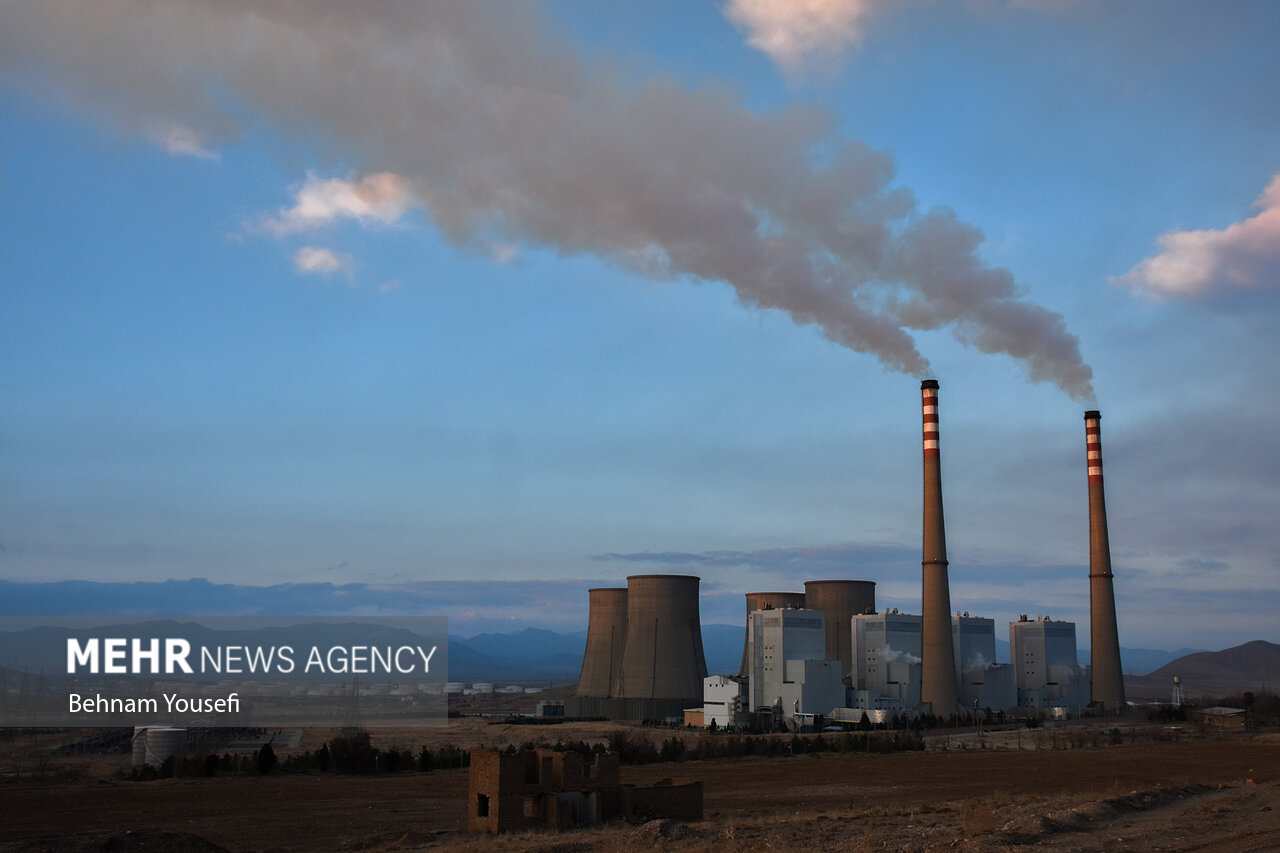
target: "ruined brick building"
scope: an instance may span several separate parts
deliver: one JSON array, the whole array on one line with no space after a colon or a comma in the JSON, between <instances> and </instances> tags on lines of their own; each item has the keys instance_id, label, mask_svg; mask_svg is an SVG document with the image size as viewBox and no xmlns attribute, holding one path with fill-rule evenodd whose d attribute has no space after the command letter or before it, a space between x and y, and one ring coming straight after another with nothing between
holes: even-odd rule
<instances>
[{"instance_id":1,"label":"ruined brick building","mask_svg":"<svg viewBox=\"0 0 1280 853\"><path fill-rule=\"evenodd\" d=\"M597 823L620 817L669 818L688 821L699 820L703 817L703 783L665 780L655 785L642 787L620 784L618 755L611 753L586 757L578 753L537 750L511 754L488 751L471 752L468 803L468 828L472 831L496 832L540 828L564 829Z\"/></svg>"}]
</instances>

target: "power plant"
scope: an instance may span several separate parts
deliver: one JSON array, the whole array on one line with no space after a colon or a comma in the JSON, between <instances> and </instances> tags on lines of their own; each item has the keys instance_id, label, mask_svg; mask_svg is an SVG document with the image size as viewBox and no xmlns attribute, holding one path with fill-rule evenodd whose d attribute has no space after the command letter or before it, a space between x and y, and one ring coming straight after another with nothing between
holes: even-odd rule
<instances>
[{"instance_id":1,"label":"power plant","mask_svg":"<svg viewBox=\"0 0 1280 853\"><path fill-rule=\"evenodd\" d=\"M1009 626L1012 662L996 663L995 620L951 611L941 476L938 381L921 381L922 443L922 613L876 612L875 581L838 579L804 581L804 591L746 593L746 635L738 674L707 677L699 616L699 577L654 574L628 576L626 588L591 588L587 642L576 695L564 703L567 715L635 719L683 718L698 725L809 726L821 718L853 723L866 716L883 723L887 714L930 714L943 719L964 714L1019 709L1062 716L1089 706L1094 713L1121 714L1126 711L1102 479L1099 411L1085 411L1089 498L1089 550L1091 667L1077 665L1075 623L1023 615Z\"/></svg>"},{"instance_id":2,"label":"power plant","mask_svg":"<svg viewBox=\"0 0 1280 853\"><path fill-rule=\"evenodd\" d=\"M1085 411L1087 471L1089 500L1090 608L1090 629L1092 684L1092 701L1101 704L1107 711L1118 712L1125 708L1125 701L1114 594L1114 580L1111 566L1103 481L1100 429L1101 413L1096 410Z\"/></svg>"}]
</instances>

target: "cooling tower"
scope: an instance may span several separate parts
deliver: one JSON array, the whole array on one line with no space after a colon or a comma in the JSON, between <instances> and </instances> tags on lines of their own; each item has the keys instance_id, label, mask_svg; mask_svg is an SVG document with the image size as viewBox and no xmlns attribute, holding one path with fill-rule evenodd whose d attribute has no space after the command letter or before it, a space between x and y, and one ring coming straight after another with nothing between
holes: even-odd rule
<instances>
[{"instance_id":1,"label":"cooling tower","mask_svg":"<svg viewBox=\"0 0 1280 853\"><path fill-rule=\"evenodd\" d=\"M750 614L756 610L773 609L796 609L805 607L806 597L804 593L794 592L757 592L746 594L746 609L748 621L748 635L749 629ZM739 675L744 676L749 675L748 647L748 638L744 636L744 645L743 656Z\"/></svg>"},{"instance_id":2,"label":"cooling tower","mask_svg":"<svg viewBox=\"0 0 1280 853\"><path fill-rule=\"evenodd\" d=\"M848 676L853 668L852 655L851 619L853 615L875 610L875 583L870 581L848 580L805 581L805 605L806 609L822 611L825 615L827 660L840 660L842 675Z\"/></svg>"},{"instance_id":3,"label":"cooling tower","mask_svg":"<svg viewBox=\"0 0 1280 853\"><path fill-rule=\"evenodd\" d=\"M676 699L701 701L703 690L702 680L707 674L702 641L699 611L699 578L695 576L669 575L637 575L628 577L626 635L621 672L615 683L613 695L627 699Z\"/></svg>"},{"instance_id":4,"label":"cooling tower","mask_svg":"<svg viewBox=\"0 0 1280 853\"><path fill-rule=\"evenodd\" d=\"M958 693L954 665L954 657L940 466L938 405L939 383L935 380L924 380L921 385L923 425L923 568L921 703L932 703L932 713L945 716L958 711Z\"/></svg>"},{"instance_id":5,"label":"cooling tower","mask_svg":"<svg viewBox=\"0 0 1280 853\"><path fill-rule=\"evenodd\" d=\"M627 620L627 588L596 588L589 590L589 623L585 652L576 694L580 696L610 697L615 683L620 673L625 643Z\"/></svg>"},{"instance_id":6,"label":"cooling tower","mask_svg":"<svg viewBox=\"0 0 1280 853\"><path fill-rule=\"evenodd\" d=\"M1085 411L1087 466L1089 502L1090 567L1090 599L1091 613L1090 628L1092 701L1101 704L1105 712L1122 714L1126 709L1117 624L1104 493L1100 431L1100 411Z\"/></svg>"}]
</instances>

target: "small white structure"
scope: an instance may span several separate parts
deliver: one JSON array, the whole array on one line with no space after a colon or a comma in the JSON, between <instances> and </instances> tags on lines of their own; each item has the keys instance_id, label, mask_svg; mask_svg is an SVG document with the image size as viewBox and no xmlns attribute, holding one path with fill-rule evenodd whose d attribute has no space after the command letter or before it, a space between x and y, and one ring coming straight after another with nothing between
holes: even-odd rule
<instances>
[{"instance_id":1,"label":"small white structure","mask_svg":"<svg viewBox=\"0 0 1280 853\"><path fill-rule=\"evenodd\" d=\"M713 675L703 679L704 698L703 715L703 724L710 727L721 728L731 725L735 722L737 714L744 709L746 697L743 680L737 677L721 675Z\"/></svg>"}]
</instances>

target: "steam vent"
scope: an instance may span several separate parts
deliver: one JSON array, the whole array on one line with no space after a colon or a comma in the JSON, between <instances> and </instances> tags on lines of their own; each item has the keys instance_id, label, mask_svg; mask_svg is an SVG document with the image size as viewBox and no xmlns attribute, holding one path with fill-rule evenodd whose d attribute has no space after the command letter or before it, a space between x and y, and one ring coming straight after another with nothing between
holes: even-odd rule
<instances>
[{"instance_id":1,"label":"steam vent","mask_svg":"<svg viewBox=\"0 0 1280 853\"><path fill-rule=\"evenodd\" d=\"M939 382L929 379L921 383L923 428L923 569L921 703L931 703L933 714L947 715L955 712L959 706L955 669L940 467L938 403Z\"/></svg>"},{"instance_id":2,"label":"steam vent","mask_svg":"<svg viewBox=\"0 0 1280 853\"><path fill-rule=\"evenodd\" d=\"M627 588L596 588L589 590L589 618L587 642L577 690L579 696L610 697L615 682L620 674L626 635L627 617Z\"/></svg>"},{"instance_id":3,"label":"steam vent","mask_svg":"<svg viewBox=\"0 0 1280 853\"><path fill-rule=\"evenodd\" d=\"M1094 703L1100 703L1106 713L1123 713L1126 709L1114 594L1114 578L1111 566L1103 480L1100 429L1101 414L1096 409L1084 412L1085 419L1089 507L1090 568L1090 624L1092 681L1091 698Z\"/></svg>"},{"instance_id":4,"label":"steam vent","mask_svg":"<svg viewBox=\"0 0 1280 853\"><path fill-rule=\"evenodd\" d=\"M875 583L870 581L850 580L818 580L805 582L805 605L806 609L822 611L825 615L827 660L840 660L842 676L847 676L853 668L852 652L851 621L852 615L875 611ZM950 638L950 624L948 615L947 634Z\"/></svg>"},{"instance_id":5,"label":"steam vent","mask_svg":"<svg viewBox=\"0 0 1280 853\"><path fill-rule=\"evenodd\" d=\"M757 592L746 594L746 613L749 621L752 611L771 609L801 609L805 607L806 597L804 593L794 592ZM748 648L748 638L744 633L744 644L742 661L738 675L746 677L749 673Z\"/></svg>"}]
</instances>

